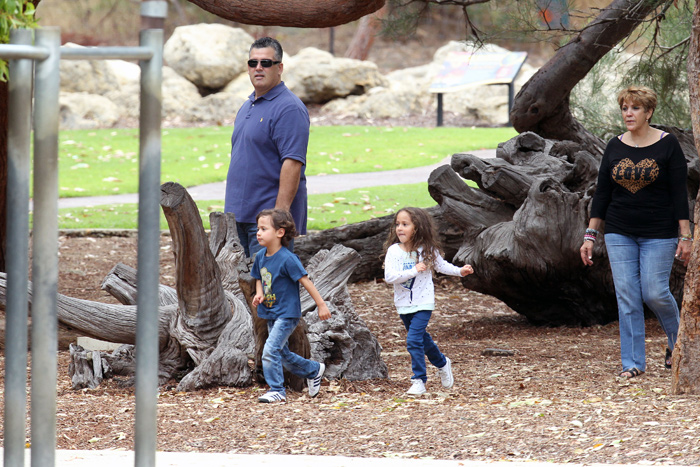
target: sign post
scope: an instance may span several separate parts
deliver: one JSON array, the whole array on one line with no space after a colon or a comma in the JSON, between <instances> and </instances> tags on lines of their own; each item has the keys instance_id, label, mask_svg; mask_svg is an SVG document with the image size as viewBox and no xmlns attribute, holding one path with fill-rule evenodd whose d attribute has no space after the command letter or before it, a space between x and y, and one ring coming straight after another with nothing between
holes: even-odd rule
<instances>
[{"instance_id":1,"label":"sign post","mask_svg":"<svg viewBox=\"0 0 700 467\"><path fill-rule=\"evenodd\" d=\"M437 116L437 126L442 126L443 98L442 94L449 92L455 92L481 85L507 85L509 89L508 112L512 108L514 96L514 81L527 57L527 52L450 52L428 91L437 94L438 103Z\"/></svg>"}]
</instances>

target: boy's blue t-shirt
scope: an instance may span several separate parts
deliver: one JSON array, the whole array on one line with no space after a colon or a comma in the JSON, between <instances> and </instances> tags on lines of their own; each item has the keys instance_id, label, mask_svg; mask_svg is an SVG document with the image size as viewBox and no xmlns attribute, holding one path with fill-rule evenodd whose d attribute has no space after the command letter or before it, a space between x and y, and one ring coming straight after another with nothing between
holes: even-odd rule
<instances>
[{"instance_id":1,"label":"boy's blue t-shirt","mask_svg":"<svg viewBox=\"0 0 700 467\"><path fill-rule=\"evenodd\" d=\"M258 305L257 310L258 316L263 319L296 318L301 318L301 307L298 281L307 274L297 255L293 253L286 248L282 247L273 256L266 256L267 249L263 248L256 254L251 274L253 278L262 281L264 297L262 304Z\"/></svg>"}]
</instances>

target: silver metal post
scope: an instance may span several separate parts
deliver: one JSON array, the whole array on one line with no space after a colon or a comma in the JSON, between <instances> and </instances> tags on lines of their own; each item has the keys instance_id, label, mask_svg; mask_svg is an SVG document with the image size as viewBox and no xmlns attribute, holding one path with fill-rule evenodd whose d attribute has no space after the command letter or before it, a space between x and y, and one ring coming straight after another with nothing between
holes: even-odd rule
<instances>
[{"instance_id":1,"label":"silver metal post","mask_svg":"<svg viewBox=\"0 0 700 467\"><path fill-rule=\"evenodd\" d=\"M10 60L9 67L9 89L8 112L11 117L8 124L7 214L6 246L7 254L7 290L5 344L4 439L4 467L24 466L27 397L28 295L28 247L29 229L28 218L29 196L31 117L33 62L30 58ZM14 45L31 45L33 36L30 29L16 29L10 31L10 43Z\"/></svg>"},{"instance_id":2,"label":"silver metal post","mask_svg":"<svg viewBox=\"0 0 700 467\"><path fill-rule=\"evenodd\" d=\"M153 59L141 62L140 153L138 234L137 310L136 361L135 465L139 467L154 467L157 441L158 341L158 312L160 212L161 118L162 95L161 91L163 31L158 29L141 30L140 44L153 50Z\"/></svg>"},{"instance_id":3,"label":"silver metal post","mask_svg":"<svg viewBox=\"0 0 700 467\"><path fill-rule=\"evenodd\" d=\"M58 28L36 29L36 44L49 50L50 54L47 59L36 64L36 77L34 126L34 201L32 335L31 424L32 444L31 467L50 467L55 465L56 425L57 339L57 294L58 256L57 252L58 226L57 218L58 210L58 141L60 32Z\"/></svg>"}]
</instances>

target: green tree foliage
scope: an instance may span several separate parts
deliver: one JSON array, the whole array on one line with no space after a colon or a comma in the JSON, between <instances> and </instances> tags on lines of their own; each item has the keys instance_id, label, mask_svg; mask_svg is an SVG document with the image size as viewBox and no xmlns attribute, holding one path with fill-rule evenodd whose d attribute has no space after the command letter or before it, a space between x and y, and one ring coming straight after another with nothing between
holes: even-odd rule
<instances>
[{"instance_id":1,"label":"green tree foliage","mask_svg":"<svg viewBox=\"0 0 700 467\"><path fill-rule=\"evenodd\" d=\"M35 9L34 4L30 2L19 0L0 0L0 43L5 44L9 42L10 30L17 28L32 28L36 27L36 22L34 17ZM0 80L7 81L8 66L6 61L0 59Z\"/></svg>"},{"instance_id":2,"label":"green tree foliage","mask_svg":"<svg viewBox=\"0 0 700 467\"><path fill-rule=\"evenodd\" d=\"M686 128L690 128L690 110L686 66L691 28L693 5L687 1L669 2L661 7L655 16L638 28L636 33L605 56L573 91L571 106L574 114L590 131L606 140L614 135L625 131L616 101L619 90L633 84L645 85L655 90L658 96L658 103L652 122Z\"/></svg>"}]
</instances>

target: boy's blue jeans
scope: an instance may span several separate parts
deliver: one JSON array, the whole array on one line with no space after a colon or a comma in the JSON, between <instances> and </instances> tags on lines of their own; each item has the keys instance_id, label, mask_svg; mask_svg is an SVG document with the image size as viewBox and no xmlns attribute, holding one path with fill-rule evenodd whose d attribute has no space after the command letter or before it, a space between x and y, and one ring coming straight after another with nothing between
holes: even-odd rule
<instances>
[{"instance_id":1,"label":"boy's blue jeans","mask_svg":"<svg viewBox=\"0 0 700 467\"><path fill-rule=\"evenodd\" d=\"M403 314L399 315L407 331L407 337L406 339L407 349L411 357L413 375L412 379L420 379L425 383L427 380L427 373L425 359L426 355L429 361L436 367L441 368L447 364L446 358L441 352L427 331L427 326L432 314L432 310L423 310L415 313Z\"/></svg>"},{"instance_id":2,"label":"boy's blue jeans","mask_svg":"<svg viewBox=\"0 0 700 467\"><path fill-rule=\"evenodd\" d=\"M298 323L300 318L281 318L274 320L267 320L268 336L263 349L262 359L263 373L270 390L278 392L286 396L284 385L283 367L294 374L304 378L314 378L320 370L320 363L306 359L290 351L288 347L288 340Z\"/></svg>"},{"instance_id":3,"label":"boy's blue jeans","mask_svg":"<svg viewBox=\"0 0 700 467\"><path fill-rule=\"evenodd\" d=\"M672 351L676 341L679 324L679 311L677 303L670 291L669 280L677 244L677 238L658 239L635 237L611 233L604 236L612 273L618 305L622 370L637 368L641 371L646 371L645 348L645 329L643 304L647 305L657 317L667 337L667 345Z\"/></svg>"}]
</instances>

